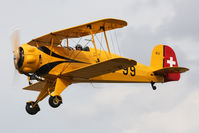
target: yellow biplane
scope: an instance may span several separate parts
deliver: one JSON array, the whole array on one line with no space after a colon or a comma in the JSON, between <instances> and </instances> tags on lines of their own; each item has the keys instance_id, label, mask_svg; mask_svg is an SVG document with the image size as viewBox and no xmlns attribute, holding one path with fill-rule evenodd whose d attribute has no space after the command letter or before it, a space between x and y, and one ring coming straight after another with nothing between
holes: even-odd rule
<instances>
[{"instance_id":1,"label":"yellow biplane","mask_svg":"<svg viewBox=\"0 0 199 133\"><path fill-rule=\"evenodd\" d=\"M40 110L38 103L49 95L49 103L51 107L55 108L59 107L62 102L62 99L60 95L68 86L74 83L86 82L107 83L150 83L153 89L156 89L155 83L162 83L172 81L178 81L180 78L180 74L188 70L187 68L182 67L178 67L176 56L173 50L168 45L158 45L153 49L150 66L143 65L134 60L122 57L118 55L111 53L108 43L106 32L115 29L127 26L127 22L122 20L114 19L104 19L58 31L47 34L38 38L34 39L27 43L23 44L19 47L18 37L17 33L13 34L14 54L14 64L19 73L24 74L28 77L30 85L24 88L24 90L39 91L39 95L35 101L27 102L26 107L27 112L32 115L36 114ZM86 36L91 36L93 47L82 47L81 45L77 45L75 49L71 48L69 44L70 39L83 37ZM107 51L97 49L94 35L99 33L104 34L105 41L107 47ZM65 39L67 42L67 46L63 46L61 42ZM32 80L37 80L37 83L31 84Z\"/></svg>"}]
</instances>

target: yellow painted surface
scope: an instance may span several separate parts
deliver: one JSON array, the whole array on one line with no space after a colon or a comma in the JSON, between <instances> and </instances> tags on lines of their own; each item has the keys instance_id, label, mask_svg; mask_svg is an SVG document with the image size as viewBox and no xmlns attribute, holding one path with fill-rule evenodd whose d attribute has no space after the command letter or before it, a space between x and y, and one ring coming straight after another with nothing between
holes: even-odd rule
<instances>
[{"instance_id":1,"label":"yellow painted surface","mask_svg":"<svg viewBox=\"0 0 199 133\"><path fill-rule=\"evenodd\" d=\"M62 40L68 38L76 38L85 36L90 35L90 29L87 27L91 25L93 34L97 34L98 33L103 32L102 27L104 27L105 31L113 30L114 29L121 28L125 26L127 26L127 22L123 20L116 19L110 18L105 18L107 19L103 19L88 23L80 25L66 29L65 29L58 31L53 32L40 37L32 40L29 42L27 43L33 46L36 46L36 42L40 45L49 45L51 44L51 40L52 36L55 36L54 41L54 46L56 46L60 44L60 40Z\"/></svg>"},{"instance_id":2,"label":"yellow painted surface","mask_svg":"<svg viewBox=\"0 0 199 133\"><path fill-rule=\"evenodd\" d=\"M28 73L36 71L39 68L40 64L40 59L39 57L40 53L36 47L33 47L27 44L24 44L20 47L23 47L24 51L24 60L23 65L19 70L19 71L21 74L23 70L23 73Z\"/></svg>"},{"instance_id":3,"label":"yellow painted surface","mask_svg":"<svg viewBox=\"0 0 199 133\"><path fill-rule=\"evenodd\" d=\"M39 59L39 67L38 65L32 66L34 71L31 72L35 72L35 70L40 68L47 64L54 62L63 61L63 63L61 63L52 68L47 74L40 76L47 79L51 79L55 80L56 78L57 77L77 69L89 66L95 64L97 64L96 59L96 54L95 49L91 48L90 47L90 51L88 51L70 50L66 48L53 46L52 51L52 53L54 53L61 56L66 58L67 59L62 59L57 57L53 57L53 54L49 55L41 51L35 47L29 45L28 47L32 47L36 51L32 54L37 57L41 56L41 59ZM86 79L82 78L81 79L68 77L67 76L65 80L69 80L67 79L70 78L71 82L120 82L118 83L125 82L131 82L133 83L138 82L147 83L152 81L155 82L163 82L163 77L159 76L154 76L153 72L154 71L152 70L157 68L147 66L140 63L136 63L138 64L133 67L130 67L127 69L118 70L118 71L110 73L96 77L90 79ZM105 51L101 50L97 50L98 55L100 62L102 62L110 59L109 53ZM31 56L32 53L25 53L25 57L23 66L28 66L26 59L27 59L26 56ZM118 55L114 54L111 53L111 58L125 58ZM21 46L25 49L26 49L27 44L25 44ZM70 60L74 60L79 62L66 62ZM46 48L50 49L52 47L50 46L46 46ZM158 61L160 59L158 58L157 58ZM154 57L156 58L156 54ZM24 68L25 71L25 67L21 67Z\"/></svg>"},{"instance_id":4,"label":"yellow painted surface","mask_svg":"<svg viewBox=\"0 0 199 133\"><path fill-rule=\"evenodd\" d=\"M164 54L163 56L164 53L163 52L164 48L163 50L163 45L158 45L155 47L154 48L152 52L151 60L151 64L150 65L153 70L163 69L161 68L163 68L163 64Z\"/></svg>"},{"instance_id":5,"label":"yellow painted surface","mask_svg":"<svg viewBox=\"0 0 199 133\"><path fill-rule=\"evenodd\" d=\"M59 95L64 91L67 86L71 84L72 83L68 80L63 79L59 78L57 78L54 92L50 95L54 96Z\"/></svg>"}]
</instances>

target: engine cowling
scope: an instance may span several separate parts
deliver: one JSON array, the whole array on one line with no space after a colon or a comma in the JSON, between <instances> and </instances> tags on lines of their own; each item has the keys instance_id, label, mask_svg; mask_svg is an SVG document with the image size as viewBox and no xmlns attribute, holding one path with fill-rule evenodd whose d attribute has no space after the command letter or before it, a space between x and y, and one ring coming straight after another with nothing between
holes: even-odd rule
<instances>
[{"instance_id":1,"label":"engine cowling","mask_svg":"<svg viewBox=\"0 0 199 133\"><path fill-rule=\"evenodd\" d=\"M15 67L19 72L20 73L24 73L24 74L28 73L32 73L36 72L36 69L37 71L40 65L40 62L41 56L37 48L33 46L31 46L27 44L23 44L20 48L19 46L17 57L14 58L14 61Z\"/></svg>"}]
</instances>

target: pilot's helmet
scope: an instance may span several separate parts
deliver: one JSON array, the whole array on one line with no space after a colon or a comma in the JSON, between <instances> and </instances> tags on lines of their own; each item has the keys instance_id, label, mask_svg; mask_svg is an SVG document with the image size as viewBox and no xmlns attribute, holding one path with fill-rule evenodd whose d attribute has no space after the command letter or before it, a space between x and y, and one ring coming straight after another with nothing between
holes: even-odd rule
<instances>
[{"instance_id":1,"label":"pilot's helmet","mask_svg":"<svg viewBox=\"0 0 199 133\"><path fill-rule=\"evenodd\" d=\"M82 46L79 44L77 44L75 48L77 49L75 50L82 50Z\"/></svg>"}]
</instances>

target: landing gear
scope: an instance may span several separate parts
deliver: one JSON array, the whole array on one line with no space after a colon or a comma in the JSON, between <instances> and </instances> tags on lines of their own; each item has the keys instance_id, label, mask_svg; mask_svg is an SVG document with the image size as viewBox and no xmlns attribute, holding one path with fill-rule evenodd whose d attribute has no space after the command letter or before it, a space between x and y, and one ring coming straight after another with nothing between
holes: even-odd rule
<instances>
[{"instance_id":1,"label":"landing gear","mask_svg":"<svg viewBox=\"0 0 199 133\"><path fill-rule=\"evenodd\" d=\"M35 115L38 111L39 113L40 109L37 103L36 105L35 102L31 101L32 102L27 102L26 105L26 109L27 113L31 114L29 115Z\"/></svg>"},{"instance_id":2,"label":"landing gear","mask_svg":"<svg viewBox=\"0 0 199 133\"><path fill-rule=\"evenodd\" d=\"M61 96L55 95L57 96L50 96L49 101L49 105L54 108L56 108L60 106L61 103L62 105L62 100Z\"/></svg>"},{"instance_id":3,"label":"landing gear","mask_svg":"<svg viewBox=\"0 0 199 133\"><path fill-rule=\"evenodd\" d=\"M65 80L57 77L56 84L54 80L49 80L51 79L46 80L43 82L36 83L31 86L32 88L32 86L36 88L36 87L40 87L40 92L35 102L34 101L28 102L26 104L26 108L25 106L27 113L29 113L31 115L35 115L36 113L40 111L40 109L38 105L38 103L48 96L49 95L50 95L49 102L50 106L54 108L55 108L59 107L62 103L62 99L60 95L64 90L64 89L72 83L70 80Z\"/></svg>"},{"instance_id":4,"label":"landing gear","mask_svg":"<svg viewBox=\"0 0 199 133\"><path fill-rule=\"evenodd\" d=\"M151 84L153 90L156 90L157 88L154 84L156 83L152 81Z\"/></svg>"}]
</instances>

